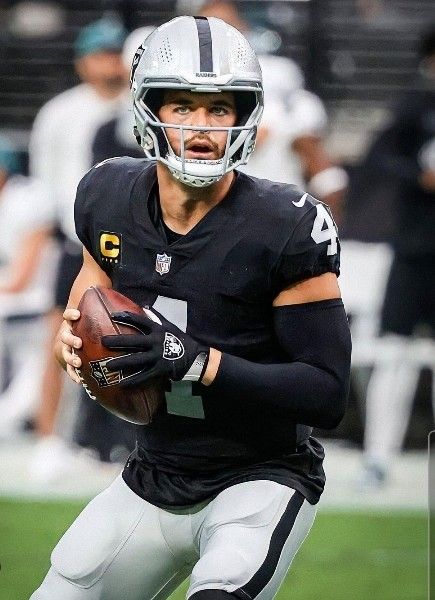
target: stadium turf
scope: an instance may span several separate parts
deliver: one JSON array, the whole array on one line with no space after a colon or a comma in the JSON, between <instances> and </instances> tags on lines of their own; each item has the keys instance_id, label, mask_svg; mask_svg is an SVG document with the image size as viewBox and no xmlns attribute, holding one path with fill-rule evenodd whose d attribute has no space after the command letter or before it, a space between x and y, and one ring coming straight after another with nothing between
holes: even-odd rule
<instances>
[{"instance_id":1,"label":"stadium turf","mask_svg":"<svg viewBox=\"0 0 435 600\"><path fill-rule=\"evenodd\" d=\"M321 512L318 516L312 531L296 558L289 574L280 591L277 600L425 600L427 596L427 553L426 516L422 513ZM82 508L83 503L38 502L27 502L0 500L0 600L28 600L30 594L40 581L48 568L50 551L61 534ZM174 593L170 600L183 600L186 584Z\"/></svg>"}]
</instances>

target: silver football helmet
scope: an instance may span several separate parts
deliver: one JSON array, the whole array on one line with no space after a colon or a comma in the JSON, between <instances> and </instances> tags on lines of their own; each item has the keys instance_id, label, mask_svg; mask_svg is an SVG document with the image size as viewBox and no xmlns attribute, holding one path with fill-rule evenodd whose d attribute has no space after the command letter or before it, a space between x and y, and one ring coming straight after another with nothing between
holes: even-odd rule
<instances>
[{"instance_id":1,"label":"silver football helmet","mask_svg":"<svg viewBox=\"0 0 435 600\"><path fill-rule=\"evenodd\" d=\"M217 18L182 16L173 19L159 27L146 38L134 56L130 80L134 104L135 134L149 159L160 161L168 167L173 176L188 185L195 187L205 187L217 181L225 174L238 166L246 163L254 147L257 129L263 110L263 94L261 70L256 55L247 40L238 30ZM234 93L238 122L234 127L205 127L181 125L161 122L157 115L162 103L164 89L183 89L201 93L210 92L230 91ZM186 134L190 129L196 132L216 130L227 132L227 139L223 157L218 160L198 160L185 158L185 146ZM181 150L180 155L176 154L169 143L165 129L175 128L180 131Z\"/></svg>"}]
</instances>

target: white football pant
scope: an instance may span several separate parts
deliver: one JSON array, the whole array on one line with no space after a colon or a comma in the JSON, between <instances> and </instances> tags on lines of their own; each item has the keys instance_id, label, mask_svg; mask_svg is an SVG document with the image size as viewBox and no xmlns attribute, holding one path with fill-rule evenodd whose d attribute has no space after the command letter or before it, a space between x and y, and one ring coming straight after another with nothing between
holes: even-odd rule
<instances>
[{"instance_id":1,"label":"white football pant","mask_svg":"<svg viewBox=\"0 0 435 600\"><path fill-rule=\"evenodd\" d=\"M42 584L31 596L31 600L160 600L167 598L191 572L191 579L187 597L203 589L217 589L232 593L237 597L268 600L274 597L297 551L307 535L315 518L316 507L308 503L301 494L283 485L267 480L252 481L235 485L224 490L212 501L192 508L169 511L158 508L137 496L119 476L108 488L92 500L60 540L51 557L52 566Z\"/></svg>"},{"instance_id":2,"label":"white football pant","mask_svg":"<svg viewBox=\"0 0 435 600\"><path fill-rule=\"evenodd\" d=\"M41 376L43 364L43 351L46 335L46 324L43 318L36 318L10 323L0 323L0 344L5 346L5 350L9 355L11 363L11 380L8 386L0 395L0 438L13 436L23 423L25 419L33 416L39 400L41 383ZM2 374L0 365L0 389L2 382ZM2 352L0 347L0 361Z\"/></svg>"},{"instance_id":3,"label":"white football pant","mask_svg":"<svg viewBox=\"0 0 435 600\"><path fill-rule=\"evenodd\" d=\"M390 466L394 455L401 449L407 429L420 374L421 366L413 358L413 338L391 334L379 339L383 349L382 358L376 363L368 386L366 402L366 414L364 447L365 463L374 464L386 469Z\"/></svg>"}]
</instances>

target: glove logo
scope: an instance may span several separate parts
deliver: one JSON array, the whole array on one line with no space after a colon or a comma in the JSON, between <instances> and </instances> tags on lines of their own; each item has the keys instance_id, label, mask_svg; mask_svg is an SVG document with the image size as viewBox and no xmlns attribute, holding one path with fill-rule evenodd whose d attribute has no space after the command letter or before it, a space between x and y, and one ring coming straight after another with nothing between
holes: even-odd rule
<instances>
[{"instance_id":1,"label":"glove logo","mask_svg":"<svg viewBox=\"0 0 435 600\"><path fill-rule=\"evenodd\" d=\"M167 360L176 360L182 357L185 351L182 343L176 336L169 332L165 332L165 336L163 344L163 358Z\"/></svg>"}]
</instances>

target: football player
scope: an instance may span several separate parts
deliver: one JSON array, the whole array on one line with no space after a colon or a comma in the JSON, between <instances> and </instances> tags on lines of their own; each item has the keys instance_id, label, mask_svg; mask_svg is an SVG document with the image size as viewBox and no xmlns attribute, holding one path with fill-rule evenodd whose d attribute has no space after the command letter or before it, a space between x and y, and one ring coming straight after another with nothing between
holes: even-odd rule
<instances>
[{"instance_id":1,"label":"football player","mask_svg":"<svg viewBox=\"0 0 435 600\"><path fill-rule=\"evenodd\" d=\"M350 334L338 286L339 246L335 225L326 206L294 186L257 179L234 170L252 154L263 105L261 73L255 53L240 32L217 18L178 17L156 29L143 43L134 57L131 78L137 138L145 151L146 159L116 158L97 165L81 180L76 197L76 229L84 247L84 265L74 284L56 347L56 355L75 382L80 361L72 351L83 343L71 332L71 323L80 316L76 306L88 285L110 286L157 313L160 323L129 313L115 313L112 318L138 328L138 335L104 337L103 344L126 352L111 364L126 376L126 384L140 385L155 377L167 377L171 382L164 408L144 430L121 475L86 507L52 552L52 567L31 600L68 599L143 600L167 598L183 579L190 574L190 600L273 599L297 551L311 527L325 482L322 445L311 435L313 426L334 428L344 416L350 367Z\"/></svg>"},{"instance_id":2,"label":"football player","mask_svg":"<svg viewBox=\"0 0 435 600\"><path fill-rule=\"evenodd\" d=\"M56 267L53 295L53 306L46 319L50 339L54 339L62 321L62 315L73 282L82 265L82 253L80 240L76 237L73 214L73 207L77 184L92 164L92 141L99 126L115 114L128 88L128 71L120 60L126 31L116 22L106 17L82 27L74 43L75 60L74 64L80 83L52 98L41 108L35 120L29 142L29 164L31 174L43 183L57 220L61 236L59 260ZM32 454L29 470L33 478L40 482L54 481L64 475L67 462L72 466L76 463L76 454L56 431L56 427L63 387L63 373L52 357L51 347L47 344L38 408L35 417L36 432L38 441ZM95 444L104 456L105 445L100 439ZM104 432L107 437L107 426ZM83 416L82 405L80 411Z\"/></svg>"},{"instance_id":3,"label":"football player","mask_svg":"<svg viewBox=\"0 0 435 600\"><path fill-rule=\"evenodd\" d=\"M367 392L363 468L359 484L362 489L378 489L389 481L395 458L402 448L412 410L422 364L416 356L419 341L434 340L435 336L435 135L435 21L421 37L419 76L406 92L398 98L388 124L376 139L366 162L369 168L374 169L397 190L394 198L395 228L393 239L394 258L389 275L381 315L381 338L378 343L382 349L371 376ZM433 395L435 401L435 385Z\"/></svg>"}]
</instances>

